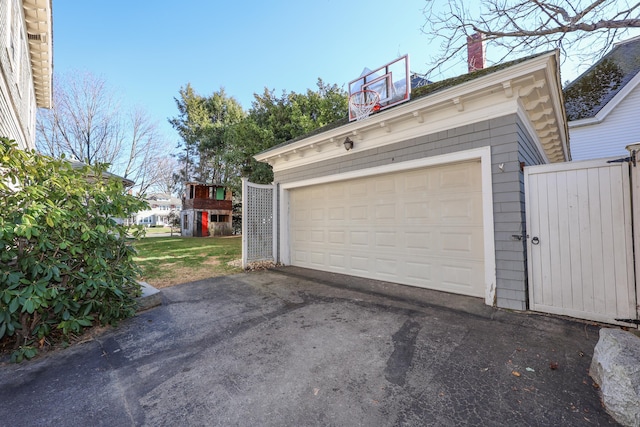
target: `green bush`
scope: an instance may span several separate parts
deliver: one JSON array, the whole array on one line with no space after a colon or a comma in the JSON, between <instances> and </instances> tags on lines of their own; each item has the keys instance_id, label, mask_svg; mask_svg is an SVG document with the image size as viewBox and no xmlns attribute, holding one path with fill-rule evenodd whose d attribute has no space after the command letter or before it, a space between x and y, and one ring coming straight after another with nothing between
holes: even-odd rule
<instances>
[{"instance_id":1,"label":"green bush","mask_svg":"<svg viewBox=\"0 0 640 427\"><path fill-rule=\"evenodd\" d=\"M136 251L130 244L131 239L140 237L143 229L124 227L115 218L126 218L146 207L145 202L127 194L120 179L104 176L105 166L74 169L69 162L40 155L34 151L20 151L14 142L0 137L0 197L2 208L0 212L0 278L0 343L14 346L12 360L18 361L35 356L38 347L51 340L67 341L71 335L96 324L111 324L135 314L136 306L135 298L140 292L138 267L133 260Z\"/></svg>"}]
</instances>

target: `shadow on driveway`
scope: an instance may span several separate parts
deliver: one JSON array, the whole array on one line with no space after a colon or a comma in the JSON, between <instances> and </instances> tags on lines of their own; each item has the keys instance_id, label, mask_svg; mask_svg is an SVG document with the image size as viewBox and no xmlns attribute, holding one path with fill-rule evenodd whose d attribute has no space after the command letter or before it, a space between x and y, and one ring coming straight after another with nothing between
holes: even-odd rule
<instances>
[{"instance_id":1,"label":"shadow on driveway","mask_svg":"<svg viewBox=\"0 0 640 427\"><path fill-rule=\"evenodd\" d=\"M556 318L497 310L485 306L481 300L385 283L288 267L210 279L163 289L164 305L138 315L93 341L19 365L0 366L0 416L4 425L129 426L210 425L231 426L413 426L616 425L603 409L587 371L598 336L598 327Z\"/></svg>"}]
</instances>

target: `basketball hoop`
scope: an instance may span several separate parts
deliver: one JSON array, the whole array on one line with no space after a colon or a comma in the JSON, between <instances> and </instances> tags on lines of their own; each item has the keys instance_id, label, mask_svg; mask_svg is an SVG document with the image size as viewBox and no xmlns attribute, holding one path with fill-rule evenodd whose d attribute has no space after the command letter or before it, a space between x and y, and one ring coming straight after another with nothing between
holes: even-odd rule
<instances>
[{"instance_id":1,"label":"basketball hoop","mask_svg":"<svg viewBox=\"0 0 640 427\"><path fill-rule=\"evenodd\" d=\"M366 119L371 113L380 109L380 97L377 91L369 90L362 90L353 93L349 98L350 116L355 116L356 120Z\"/></svg>"}]
</instances>

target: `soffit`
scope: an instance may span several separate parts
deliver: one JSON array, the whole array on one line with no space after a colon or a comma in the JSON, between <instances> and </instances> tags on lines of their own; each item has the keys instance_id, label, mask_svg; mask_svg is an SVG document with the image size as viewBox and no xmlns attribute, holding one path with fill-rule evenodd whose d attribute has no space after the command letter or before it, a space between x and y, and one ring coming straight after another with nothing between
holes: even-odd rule
<instances>
[{"instance_id":1,"label":"soffit","mask_svg":"<svg viewBox=\"0 0 640 427\"><path fill-rule=\"evenodd\" d=\"M51 0L22 0L23 5L33 79L36 101L37 106L43 108L51 108L52 104L52 84L53 62L52 35L52 15Z\"/></svg>"}]
</instances>

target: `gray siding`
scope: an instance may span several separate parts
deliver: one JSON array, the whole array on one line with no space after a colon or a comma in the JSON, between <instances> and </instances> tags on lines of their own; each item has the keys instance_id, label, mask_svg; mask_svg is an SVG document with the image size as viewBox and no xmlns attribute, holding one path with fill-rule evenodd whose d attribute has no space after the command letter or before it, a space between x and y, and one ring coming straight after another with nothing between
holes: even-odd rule
<instances>
[{"instance_id":1,"label":"gray siding","mask_svg":"<svg viewBox=\"0 0 640 427\"><path fill-rule=\"evenodd\" d=\"M427 157L488 146L492 146L492 174L493 184L496 272L497 284L496 288L497 306L520 310L527 310L526 263L525 241L513 237L523 235L525 228L523 173L519 165L522 160L526 165L543 163L543 160L517 115L515 114L422 136L384 147L350 153L342 157L275 173L274 181L280 184L314 178ZM500 164L504 164L503 170L499 169Z\"/></svg>"}]
</instances>

